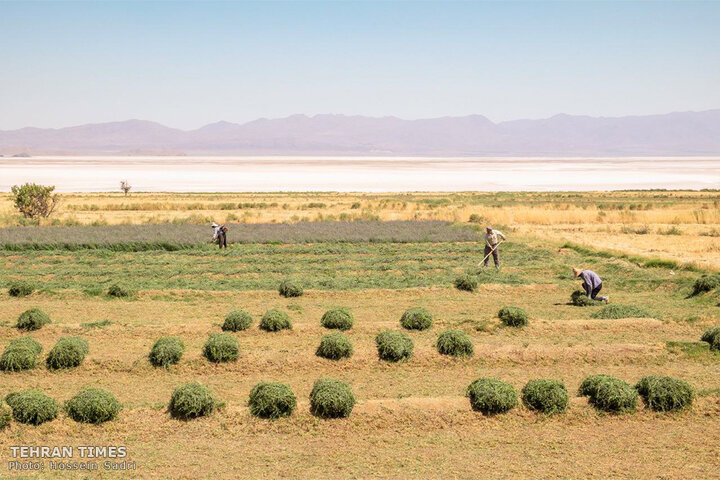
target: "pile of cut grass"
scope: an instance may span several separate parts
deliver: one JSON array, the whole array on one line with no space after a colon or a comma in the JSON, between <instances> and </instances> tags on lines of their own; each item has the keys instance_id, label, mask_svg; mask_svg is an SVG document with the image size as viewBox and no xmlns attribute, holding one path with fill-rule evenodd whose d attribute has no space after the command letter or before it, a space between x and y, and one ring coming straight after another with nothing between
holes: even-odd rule
<instances>
[{"instance_id":1,"label":"pile of cut grass","mask_svg":"<svg viewBox=\"0 0 720 480\"><path fill-rule=\"evenodd\" d=\"M465 333L459 330L453 329L447 329L438 336L436 343L436 347L439 353L443 355L447 355L455 357L469 357L473 355L474 347L471 338Z\"/></svg>"},{"instance_id":2,"label":"pile of cut grass","mask_svg":"<svg viewBox=\"0 0 720 480\"><path fill-rule=\"evenodd\" d=\"M64 408L68 416L77 422L83 423L100 424L115 419L122 408L120 403L113 394L105 390L97 388L86 388L78 393L65 403Z\"/></svg>"},{"instance_id":3,"label":"pile of cut grass","mask_svg":"<svg viewBox=\"0 0 720 480\"><path fill-rule=\"evenodd\" d=\"M692 291L690 295L695 296L717 289L720 285L720 274L716 273L710 274L704 274L695 281Z\"/></svg>"},{"instance_id":4,"label":"pile of cut grass","mask_svg":"<svg viewBox=\"0 0 720 480\"><path fill-rule=\"evenodd\" d=\"M478 287L478 283L477 278L469 274L463 274L456 278L454 282L454 285L458 290L472 292L476 291Z\"/></svg>"},{"instance_id":5,"label":"pile of cut grass","mask_svg":"<svg viewBox=\"0 0 720 480\"><path fill-rule=\"evenodd\" d=\"M505 306L498 312L498 316L504 325L512 327L525 327L528 323L528 315L522 308L509 306Z\"/></svg>"},{"instance_id":6,"label":"pile of cut grass","mask_svg":"<svg viewBox=\"0 0 720 480\"><path fill-rule=\"evenodd\" d=\"M695 394L693 389L687 382L673 377L665 376L645 376L636 384L635 388L644 401L648 408L659 412L678 411L688 408L692 405Z\"/></svg>"},{"instance_id":7,"label":"pile of cut grass","mask_svg":"<svg viewBox=\"0 0 720 480\"><path fill-rule=\"evenodd\" d=\"M410 330L425 330L431 328L433 320L431 314L425 309L421 307L414 307L405 311L402 316L400 322L403 328Z\"/></svg>"},{"instance_id":8,"label":"pile of cut grass","mask_svg":"<svg viewBox=\"0 0 720 480\"><path fill-rule=\"evenodd\" d=\"M486 415L494 415L504 413L516 407L518 403L517 393L510 383L491 378L481 378L472 382L467 388L466 395L470 400L471 407L474 411L478 411Z\"/></svg>"},{"instance_id":9,"label":"pile of cut grass","mask_svg":"<svg viewBox=\"0 0 720 480\"><path fill-rule=\"evenodd\" d=\"M579 290L575 290L571 295L571 303L576 306L584 307L589 306L597 306L602 304L604 302L594 300L587 296L586 292Z\"/></svg>"},{"instance_id":10,"label":"pile of cut grass","mask_svg":"<svg viewBox=\"0 0 720 480\"><path fill-rule=\"evenodd\" d=\"M51 323L50 317L44 312L38 308L32 308L22 313L17 320L16 328L23 330L30 331L38 330L47 324Z\"/></svg>"},{"instance_id":11,"label":"pile of cut grass","mask_svg":"<svg viewBox=\"0 0 720 480\"><path fill-rule=\"evenodd\" d=\"M15 372L34 368L37 362L37 359L42 350L42 346L35 340L28 336L23 336L11 341L5 349L0 357L0 370L4 371Z\"/></svg>"},{"instance_id":12,"label":"pile of cut grass","mask_svg":"<svg viewBox=\"0 0 720 480\"><path fill-rule=\"evenodd\" d=\"M559 381L551 379L536 379L528 382L522 389L522 398L523 404L528 408L548 415L565 412L569 403L569 396L563 383Z\"/></svg>"},{"instance_id":13,"label":"pile of cut grass","mask_svg":"<svg viewBox=\"0 0 720 480\"><path fill-rule=\"evenodd\" d=\"M331 360L337 360L351 357L353 353L353 347L349 338L343 332L335 332L322 337L320 344L316 352L316 355Z\"/></svg>"},{"instance_id":14,"label":"pile of cut grass","mask_svg":"<svg viewBox=\"0 0 720 480\"><path fill-rule=\"evenodd\" d=\"M35 287L32 283L22 280L12 282L8 290L8 294L13 297L24 297L32 294L35 289Z\"/></svg>"},{"instance_id":15,"label":"pile of cut grass","mask_svg":"<svg viewBox=\"0 0 720 480\"><path fill-rule=\"evenodd\" d=\"M407 335L400 331L386 330L377 335L376 339L376 343L379 359L390 362L397 362L411 358L413 351L413 342Z\"/></svg>"},{"instance_id":16,"label":"pile of cut grass","mask_svg":"<svg viewBox=\"0 0 720 480\"><path fill-rule=\"evenodd\" d=\"M326 311L321 318L321 324L324 328L331 329L347 330L353 327L354 321L354 317L348 308L337 308Z\"/></svg>"},{"instance_id":17,"label":"pile of cut grass","mask_svg":"<svg viewBox=\"0 0 720 480\"><path fill-rule=\"evenodd\" d=\"M710 345L710 349L720 351L720 326L712 326L707 329L703 334L701 338L701 342L706 342Z\"/></svg>"},{"instance_id":18,"label":"pile of cut grass","mask_svg":"<svg viewBox=\"0 0 720 480\"><path fill-rule=\"evenodd\" d=\"M292 298L302 296L304 292L303 288L296 282L292 280L286 279L281 282L278 288L278 291L281 296L288 298Z\"/></svg>"},{"instance_id":19,"label":"pile of cut grass","mask_svg":"<svg viewBox=\"0 0 720 480\"><path fill-rule=\"evenodd\" d=\"M260 329L270 332L275 332L287 329L292 329L292 325L289 316L286 312L276 309L270 309L262 317L259 326Z\"/></svg>"},{"instance_id":20,"label":"pile of cut grass","mask_svg":"<svg viewBox=\"0 0 720 480\"><path fill-rule=\"evenodd\" d=\"M634 318L652 318L651 314L642 308L636 306L628 305L613 304L605 307L591 315L591 318L600 319L611 319Z\"/></svg>"},{"instance_id":21,"label":"pile of cut grass","mask_svg":"<svg viewBox=\"0 0 720 480\"><path fill-rule=\"evenodd\" d=\"M172 394L168 409L172 417L181 420L189 420L209 415L214 411L217 406L217 402L211 390L197 382L192 382L183 385L175 389Z\"/></svg>"},{"instance_id":22,"label":"pile of cut grass","mask_svg":"<svg viewBox=\"0 0 720 480\"><path fill-rule=\"evenodd\" d=\"M218 333L210 335L203 348L203 354L206 359L214 363L223 363L236 361L239 355L239 345L237 339L231 335L226 333Z\"/></svg>"},{"instance_id":23,"label":"pile of cut grass","mask_svg":"<svg viewBox=\"0 0 720 480\"><path fill-rule=\"evenodd\" d=\"M153 345L148 357L151 364L155 367L162 367L167 369L172 365L179 363L183 355L185 346L181 339L177 337L160 337Z\"/></svg>"},{"instance_id":24,"label":"pile of cut grass","mask_svg":"<svg viewBox=\"0 0 720 480\"><path fill-rule=\"evenodd\" d=\"M249 398L250 413L255 416L267 419L275 419L291 415L297 405L295 396L290 387L284 384L275 382L261 382L254 386L250 393Z\"/></svg>"},{"instance_id":25,"label":"pile of cut grass","mask_svg":"<svg viewBox=\"0 0 720 480\"><path fill-rule=\"evenodd\" d=\"M32 425L36 426L55 419L58 414L59 408L56 401L39 390L24 390L7 395L5 400L12 409L13 413L13 418L20 423Z\"/></svg>"},{"instance_id":26,"label":"pile of cut grass","mask_svg":"<svg viewBox=\"0 0 720 480\"><path fill-rule=\"evenodd\" d=\"M224 331L238 332L237 331L245 330L251 326L253 320L251 315L243 310L236 310L231 312L227 315L221 328Z\"/></svg>"},{"instance_id":27,"label":"pile of cut grass","mask_svg":"<svg viewBox=\"0 0 720 480\"><path fill-rule=\"evenodd\" d=\"M315 382L310 395L311 413L316 416L323 418L347 418L351 413L356 401L355 396L349 384L341 381L329 378L323 378Z\"/></svg>"},{"instance_id":28,"label":"pile of cut grass","mask_svg":"<svg viewBox=\"0 0 720 480\"><path fill-rule=\"evenodd\" d=\"M55 346L51 349L46 358L46 362L47 368L54 370L78 367L83 361L85 357L89 352L89 346L87 341L80 337L64 337L59 339Z\"/></svg>"}]
</instances>

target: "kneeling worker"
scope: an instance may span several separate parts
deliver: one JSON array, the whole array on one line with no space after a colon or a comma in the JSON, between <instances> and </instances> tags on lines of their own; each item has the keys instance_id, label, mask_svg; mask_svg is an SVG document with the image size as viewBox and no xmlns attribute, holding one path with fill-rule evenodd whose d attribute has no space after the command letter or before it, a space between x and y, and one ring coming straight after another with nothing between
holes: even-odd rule
<instances>
[{"instance_id":1,"label":"kneeling worker","mask_svg":"<svg viewBox=\"0 0 720 480\"><path fill-rule=\"evenodd\" d=\"M602 281L598 275L594 271L588 270L581 270L578 268L573 268L573 273L576 278L578 277L583 280L582 286L588 297L592 299L592 300L601 301L608 303L609 297L605 296L597 297L602 288Z\"/></svg>"},{"instance_id":2,"label":"kneeling worker","mask_svg":"<svg viewBox=\"0 0 720 480\"><path fill-rule=\"evenodd\" d=\"M498 230L494 230L489 225L486 229L484 255L483 269L487 267L489 261L489 257L492 252L495 268L499 270L500 264L498 247L501 242L507 240L503 233Z\"/></svg>"},{"instance_id":3,"label":"kneeling worker","mask_svg":"<svg viewBox=\"0 0 720 480\"><path fill-rule=\"evenodd\" d=\"M217 241L220 249L227 248L227 227L224 225L219 225L213 221L211 225L214 231L213 236L211 242L214 243Z\"/></svg>"}]
</instances>

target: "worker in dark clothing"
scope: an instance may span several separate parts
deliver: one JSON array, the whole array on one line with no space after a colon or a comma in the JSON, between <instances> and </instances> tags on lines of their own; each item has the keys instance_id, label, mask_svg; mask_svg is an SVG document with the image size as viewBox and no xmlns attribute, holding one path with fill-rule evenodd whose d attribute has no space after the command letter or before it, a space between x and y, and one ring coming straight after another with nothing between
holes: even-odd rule
<instances>
[{"instance_id":1,"label":"worker in dark clothing","mask_svg":"<svg viewBox=\"0 0 720 480\"><path fill-rule=\"evenodd\" d=\"M598 295L602 288L602 281L596 273L590 270L582 270L578 268L573 268L573 273L576 278L578 277L583 280L582 286L588 297L593 300L602 301L608 304L609 298L608 296L598 296Z\"/></svg>"},{"instance_id":2,"label":"worker in dark clothing","mask_svg":"<svg viewBox=\"0 0 720 480\"><path fill-rule=\"evenodd\" d=\"M214 230L213 236L211 242L213 243L217 241L220 249L227 248L227 227L224 225L219 225L213 221L211 226Z\"/></svg>"}]
</instances>

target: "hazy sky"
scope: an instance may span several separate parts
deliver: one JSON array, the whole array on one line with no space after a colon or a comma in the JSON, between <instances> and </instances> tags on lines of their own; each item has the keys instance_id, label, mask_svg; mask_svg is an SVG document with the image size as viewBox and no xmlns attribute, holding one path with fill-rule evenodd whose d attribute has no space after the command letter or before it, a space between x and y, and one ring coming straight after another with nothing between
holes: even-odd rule
<instances>
[{"instance_id":1,"label":"hazy sky","mask_svg":"<svg viewBox=\"0 0 720 480\"><path fill-rule=\"evenodd\" d=\"M338 113L417 118L478 113L497 121L520 118L537 118L563 113L611 116L720 108L720 2L448 2L179 2L14 3L0 1L0 130L28 126L51 127L139 118L189 130L220 119L235 122L294 114Z\"/></svg>"}]
</instances>

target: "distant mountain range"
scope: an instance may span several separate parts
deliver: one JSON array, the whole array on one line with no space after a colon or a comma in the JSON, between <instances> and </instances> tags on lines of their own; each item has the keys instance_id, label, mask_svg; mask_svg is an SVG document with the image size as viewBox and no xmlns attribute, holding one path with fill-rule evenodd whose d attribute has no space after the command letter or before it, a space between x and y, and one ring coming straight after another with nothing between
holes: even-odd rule
<instances>
[{"instance_id":1,"label":"distant mountain range","mask_svg":"<svg viewBox=\"0 0 720 480\"><path fill-rule=\"evenodd\" d=\"M139 120L84 125L57 129L26 128L0 132L0 154L7 156L20 153L39 154L154 154L326 155L536 156L593 156L720 155L720 109L700 112L683 112L655 115L606 118L560 114L547 119L510 121L495 123L480 115L413 120L386 117L378 118L327 114L311 116L298 115L277 119L260 119L242 124L219 122L188 131L170 128L154 122Z\"/></svg>"}]
</instances>

